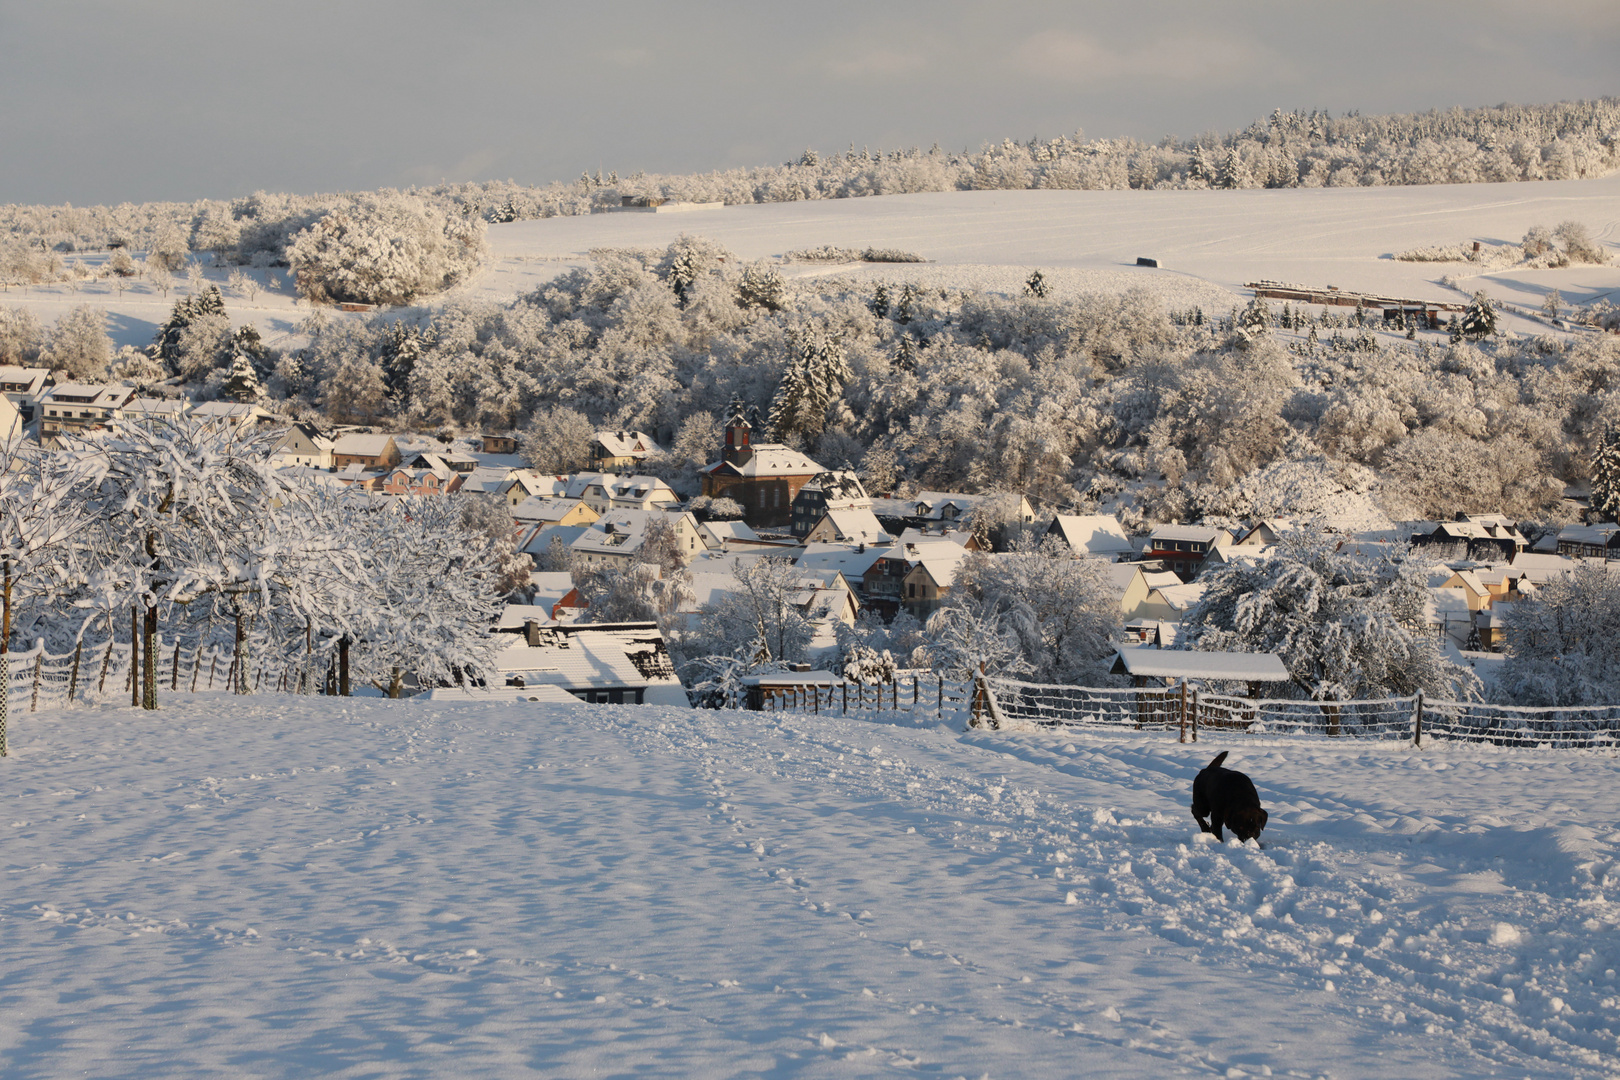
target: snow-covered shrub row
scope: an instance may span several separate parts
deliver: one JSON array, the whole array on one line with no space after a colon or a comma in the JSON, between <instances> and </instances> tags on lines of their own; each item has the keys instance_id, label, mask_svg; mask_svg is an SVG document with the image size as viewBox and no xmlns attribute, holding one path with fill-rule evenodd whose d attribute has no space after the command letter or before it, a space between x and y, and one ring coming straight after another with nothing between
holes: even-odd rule
<instances>
[{"instance_id":1,"label":"snow-covered shrub row","mask_svg":"<svg viewBox=\"0 0 1620 1080\"><path fill-rule=\"evenodd\" d=\"M858 262L881 263L919 263L928 261L920 255L896 249L871 248L859 249L823 245L815 248L788 251L782 256L786 262Z\"/></svg>"},{"instance_id":2,"label":"snow-covered shrub row","mask_svg":"<svg viewBox=\"0 0 1620 1080\"><path fill-rule=\"evenodd\" d=\"M394 421L416 430L521 428L561 407L584 418L572 426L643 430L676 447L657 467L675 481L715 454L717 405L739 396L770 435L780 434L836 466L847 458L863 470L872 489L1019 490L1046 504L1113 505L1120 492L1134 492L1149 520L1299 511L1307 504L1357 520L1448 516L1455 512L1500 512L1531 520L1552 511L1565 484L1583 482L1604 418L1620 409L1620 340L1592 333L1570 341L1487 338L1472 342L1425 330L1410 342L1339 313L1172 316L1149 294L1018 298L878 286L834 278L784 283L778 310L743 300L745 268L686 237L679 251L603 257L510 304L454 303L412 320L335 321L315 330L310 348L282 359L274 391L339 420ZM1282 462L1314 463L1251 490L1233 485Z\"/></svg>"},{"instance_id":3,"label":"snow-covered shrub row","mask_svg":"<svg viewBox=\"0 0 1620 1080\"><path fill-rule=\"evenodd\" d=\"M1493 268L1521 265L1529 269L1555 268L1577 263L1602 264L1608 260L1608 254L1601 244L1593 240L1586 225L1569 219L1551 230L1542 225L1532 226L1518 245L1501 243L1468 245L1464 244L1424 247L1396 253L1393 259L1412 262L1468 262Z\"/></svg>"}]
</instances>

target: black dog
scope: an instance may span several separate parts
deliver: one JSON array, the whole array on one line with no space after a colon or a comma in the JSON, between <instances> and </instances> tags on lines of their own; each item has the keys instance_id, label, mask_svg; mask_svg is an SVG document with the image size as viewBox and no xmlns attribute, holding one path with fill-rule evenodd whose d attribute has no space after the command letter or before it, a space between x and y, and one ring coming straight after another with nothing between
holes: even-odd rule
<instances>
[{"instance_id":1,"label":"black dog","mask_svg":"<svg viewBox=\"0 0 1620 1080\"><path fill-rule=\"evenodd\" d=\"M1222 828L1225 824L1241 842L1257 838L1268 822L1268 814L1262 807L1255 787L1246 774L1222 767L1228 753L1222 751L1195 777L1191 809L1203 832L1212 832L1218 840L1223 840Z\"/></svg>"}]
</instances>

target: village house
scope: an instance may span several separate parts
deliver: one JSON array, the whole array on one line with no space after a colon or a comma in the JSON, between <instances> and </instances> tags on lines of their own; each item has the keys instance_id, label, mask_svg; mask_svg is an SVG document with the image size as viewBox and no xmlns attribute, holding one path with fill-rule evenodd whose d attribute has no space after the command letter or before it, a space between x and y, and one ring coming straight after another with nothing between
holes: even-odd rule
<instances>
[{"instance_id":1,"label":"village house","mask_svg":"<svg viewBox=\"0 0 1620 1080\"><path fill-rule=\"evenodd\" d=\"M1047 535L1057 537L1064 541L1077 556L1090 556L1115 561L1134 557L1135 548L1118 520L1110 515L1073 515L1057 514L1048 529Z\"/></svg>"},{"instance_id":2,"label":"village house","mask_svg":"<svg viewBox=\"0 0 1620 1080\"><path fill-rule=\"evenodd\" d=\"M256 404L218 400L193 405L188 413L195 420L230 422L242 428L278 422L278 417Z\"/></svg>"},{"instance_id":3,"label":"village house","mask_svg":"<svg viewBox=\"0 0 1620 1080\"><path fill-rule=\"evenodd\" d=\"M951 592L959 566L968 554L966 549L953 543L935 543L908 546L907 557L914 560L911 568L902 580L902 608L924 623L940 607Z\"/></svg>"},{"instance_id":4,"label":"village house","mask_svg":"<svg viewBox=\"0 0 1620 1080\"><path fill-rule=\"evenodd\" d=\"M393 468L401 463L402 456L392 436L385 434L369 434L349 433L341 436L335 441L333 452L333 468L340 470L352 465L358 465L361 469L369 471L380 471Z\"/></svg>"},{"instance_id":5,"label":"village house","mask_svg":"<svg viewBox=\"0 0 1620 1080\"><path fill-rule=\"evenodd\" d=\"M493 455L510 455L517 454L519 450L517 437L511 435L483 434L478 437L482 453Z\"/></svg>"},{"instance_id":6,"label":"village house","mask_svg":"<svg viewBox=\"0 0 1620 1080\"><path fill-rule=\"evenodd\" d=\"M606 486L609 504L612 509L628 509L641 510L672 509L684 501L665 481L649 476L627 476L611 480Z\"/></svg>"},{"instance_id":7,"label":"village house","mask_svg":"<svg viewBox=\"0 0 1620 1080\"><path fill-rule=\"evenodd\" d=\"M776 547L774 543L763 541L744 521L711 521L700 522L699 529L700 540L709 551L756 550L765 547Z\"/></svg>"},{"instance_id":8,"label":"village house","mask_svg":"<svg viewBox=\"0 0 1620 1080\"><path fill-rule=\"evenodd\" d=\"M861 509L870 512L872 501L855 472L845 470L824 472L814 477L801 488L793 500L791 531L796 538L805 539L827 512L834 509Z\"/></svg>"},{"instance_id":9,"label":"village house","mask_svg":"<svg viewBox=\"0 0 1620 1080\"><path fill-rule=\"evenodd\" d=\"M461 475L453 472L443 465L430 468L417 468L397 467L384 472L381 483L374 488L388 495L401 496L421 496L449 494L456 490L462 479Z\"/></svg>"},{"instance_id":10,"label":"village house","mask_svg":"<svg viewBox=\"0 0 1620 1080\"><path fill-rule=\"evenodd\" d=\"M133 397L122 409L122 419L150 427L166 422L174 421L185 415L190 407L190 401L183 397Z\"/></svg>"},{"instance_id":11,"label":"village house","mask_svg":"<svg viewBox=\"0 0 1620 1080\"><path fill-rule=\"evenodd\" d=\"M700 470L703 496L734 499L744 507L744 520L755 529L785 527L792 522L792 503L804 486L826 470L800 452L778 444L752 444L752 426L744 416L740 402L734 400L732 417L727 423L722 459Z\"/></svg>"},{"instance_id":12,"label":"village house","mask_svg":"<svg viewBox=\"0 0 1620 1080\"><path fill-rule=\"evenodd\" d=\"M581 499L531 497L514 507L512 512L515 521L522 525L539 526L551 525L590 526L602 516Z\"/></svg>"},{"instance_id":13,"label":"village house","mask_svg":"<svg viewBox=\"0 0 1620 1080\"><path fill-rule=\"evenodd\" d=\"M624 567L636 562L648 528L654 521L666 521L673 527L681 553L688 559L699 550L700 542L696 519L689 513L669 513L641 510L610 510L583 530L569 545L570 551L585 565L610 565Z\"/></svg>"},{"instance_id":14,"label":"village house","mask_svg":"<svg viewBox=\"0 0 1620 1080\"><path fill-rule=\"evenodd\" d=\"M298 422L291 425L274 445L270 454L271 464L278 467L289 466L301 466L328 470L334 468L334 442L313 425L305 422Z\"/></svg>"},{"instance_id":15,"label":"village house","mask_svg":"<svg viewBox=\"0 0 1620 1080\"><path fill-rule=\"evenodd\" d=\"M0 394L0 438L9 439L19 436L23 432L24 422L20 414L9 398Z\"/></svg>"},{"instance_id":16,"label":"village house","mask_svg":"<svg viewBox=\"0 0 1620 1080\"><path fill-rule=\"evenodd\" d=\"M1567 526L1558 533L1556 547L1557 555L1569 558L1598 559L1620 559L1620 524L1607 522L1596 524Z\"/></svg>"},{"instance_id":17,"label":"village house","mask_svg":"<svg viewBox=\"0 0 1620 1080\"><path fill-rule=\"evenodd\" d=\"M890 532L899 533L910 527L926 530L943 526L955 526L966 521L974 511L989 507L994 501L1006 499L1014 500L1004 515L1009 525L1025 525L1034 522L1034 509L1028 498L1020 494L999 493L979 495L921 490L909 499L873 499L872 505L873 512Z\"/></svg>"},{"instance_id":18,"label":"village house","mask_svg":"<svg viewBox=\"0 0 1620 1080\"><path fill-rule=\"evenodd\" d=\"M884 528L870 509L845 507L826 510L804 537L805 543L852 543L873 545L893 543L895 538ZM795 520L795 530L798 524Z\"/></svg>"},{"instance_id":19,"label":"village house","mask_svg":"<svg viewBox=\"0 0 1620 1080\"><path fill-rule=\"evenodd\" d=\"M665 643L656 623L548 623L528 618L517 628L501 624L496 633L510 637L512 643L497 654L494 665L502 683L489 689L497 696L539 698L539 690L561 690L581 701L605 704L651 704L689 707L689 700L676 674ZM457 696L479 697L476 688Z\"/></svg>"},{"instance_id":20,"label":"village house","mask_svg":"<svg viewBox=\"0 0 1620 1080\"><path fill-rule=\"evenodd\" d=\"M915 544L940 541L949 541L969 551L985 550L986 546L973 531L962 529L951 529L942 521L935 530L908 527L895 537L894 543L905 544Z\"/></svg>"},{"instance_id":21,"label":"village house","mask_svg":"<svg viewBox=\"0 0 1620 1080\"><path fill-rule=\"evenodd\" d=\"M663 452L651 437L640 431L597 431L590 442L589 449L592 466L597 470L608 472L635 468L651 454Z\"/></svg>"},{"instance_id":22,"label":"village house","mask_svg":"<svg viewBox=\"0 0 1620 1080\"><path fill-rule=\"evenodd\" d=\"M50 440L61 434L74 434L103 429L112 421L123 418L123 409L135 396L134 388L121 384L96 384L64 383L49 388L39 397L38 408L41 441Z\"/></svg>"},{"instance_id":23,"label":"village house","mask_svg":"<svg viewBox=\"0 0 1620 1080\"><path fill-rule=\"evenodd\" d=\"M54 382L50 370L43 368L33 368L8 365L0 365L0 391L11 403L25 424L36 419L39 400Z\"/></svg>"},{"instance_id":24,"label":"village house","mask_svg":"<svg viewBox=\"0 0 1620 1080\"><path fill-rule=\"evenodd\" d=\"M1415 533L1410 539L1413 545L1441 545L1466 551L1468 558L1482 561L1495 559L1506 560L1527 549L1529 543L1512 522L1499 515L1466 515L1453 522L1439 522L1433 530Z\"/></svg>"},{"instance_id":25,"label":"village house","mask_svg":"<svg viewBox=\"0 0 1620 1080\"><path fill-rule=\"evenodd\" d=\"M444 469L463 476L469 476L479 469L478 459L470 455L446 451L422 451L414 454L402 462L406 468L419 469Z\"/></svg>"},{"instance_id":26,"label":"village house","mask_svg":"<svg viewBox=\"0 0 1620 1080\"><path fill-rule=\"evenodd\" d=\"M1144 560L1161 560L1166 569L1176 574L1184 581L1189 581L1198 575L1208 554L1216 548L1231 546L1232 534L1226 529L1201 526L1167 525L1154 530L1150 536L1142 556Z\"/></svg>"}]
</instances>

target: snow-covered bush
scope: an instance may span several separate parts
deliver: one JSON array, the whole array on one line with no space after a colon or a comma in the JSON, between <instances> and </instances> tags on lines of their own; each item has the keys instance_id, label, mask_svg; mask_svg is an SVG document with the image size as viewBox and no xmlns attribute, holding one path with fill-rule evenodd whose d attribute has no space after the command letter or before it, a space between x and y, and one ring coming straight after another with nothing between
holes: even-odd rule
<instances>
[{"instance_id":1,"label":"snow-covered bush","mask_svg":"<svg viewBox=\"0 0 1620 1080\"><path fill-rule=\"evenodd\" d=\"M1407 551L1379 557L1340 547L1330 538L1299 533L1286 535L1267 559L1234 561L1204 573L1207 589L1182 620L1178 649L1279 653L1289 674L1293 693L1315 700L1372 699L1418 692L1451 700L1474 700L1480 696L1480 682L1471 670L1448 660L1426 622L1428 561Z\"/></svg>"},{"instance_id":2,"label":"snow-covered bush","mask_svg":"<svg viewBox=\"0 0 1620 1080\"><path fill-rule=\"evenodd\" d=\"M351 302L398 305L438 292L464 281L479 268L486 253L483 221L447 214L420 198L388 193L358 195L348 205L330 212L295 237L286 252L301 295L315 303Z\"/></svg>"},{"instance_id":3,"label":"snow-covered bush","mask_svg":"<svg viewBox=\"0 0 1620 1080\"><path fill-rule=\"evenodd\" d=\"M1517 705L1540 706L1611 705L1620 701L1620 577L1589 561L1570 573L1554 577L1514 603L1500 606L1509 653L1497 680L1497 691L1505 700Z\"/></svg>"}]
</instances>

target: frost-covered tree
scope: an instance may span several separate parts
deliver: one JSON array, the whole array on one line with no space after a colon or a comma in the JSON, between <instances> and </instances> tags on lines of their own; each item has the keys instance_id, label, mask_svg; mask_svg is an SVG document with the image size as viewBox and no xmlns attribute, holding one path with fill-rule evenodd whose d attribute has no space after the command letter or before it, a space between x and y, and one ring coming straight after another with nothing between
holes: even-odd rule
<instances>
[{"instance_id":1,"label":"frost-covered tree","mask_svg":"<svg viewBox=\"0 0 1620 1080\"><path fill-rule=\"evenodd\" d=\"M755 263L746 268L737 288L738 301L743 307L760 308L772 312L781 311L786 302L786 284L779 270L765 263Z\"/></svg>"},{"instance_id":2,"label":"frost-covered tree","mask_svg":"<svg viewBox=\"0 0 1620 1080\"><path fill-rule=\"evenodd\" d=\"M221 397L230 401L249 404L259 401L264 392L250 355L238 351L231 359L230 366L220 390Z\"/></svg>"},{"instance_id":3,"label":"frost-covered tree","mask_svg":"<svg viewBox=\"0 0 1620 1080\"><path fill-rule=\"evenodd\" d=\"M483 220L448 214L420 198L392 193L357 195L348 205L332 211L293 238L286 251L300 294L315 303L351 302L398 305L438 292L466 279L479 268L486 253Z\"/></svg>"},{"instance_id":4,"label":"frost-covered tree","mask_svg":"<svg viewBox=\"0 0 1620 1080\"><path fill-rule=\"evenodd\" d=\"M520 447L523 456L534 469L543 473L560 474L572 473L588 467L590 459L590 444L596 429L589 419L577 411L558 405L537 410L523 430Z\"/></svg>"},{"instance_id":5,"label":"frost-covered tree","mask_svg":"<svg viewBox=\"0 0 1620 1080\"><path fill-rule=\"evenodd\" d=\"M1620 427L1607 427L1594 449L1591 461L1590 504L1592 511L1602 520L1615 521L1620 520Z\"/></svg>"},{"instance_id":6,"label":"frost-covered tree","mask_svg":"<svg viewBox=\"0 0 1620 1080\"><path fill-rule=\"evenodd\" d=\"M1474 700L1480 696L1481 684L1471 670L1450 662L1426 624L1426 561L1407 552L1378 557L1339 547L1332 539L1303 532L1286 535L1267 559L1235 561L1206 572L1207 590L1184 616L1176 647L1200 650L1276 653L1281 656L1295 694L1318 701L1378 698L1419 692L1451 700Z\"/></svg>"},{"instance_id":7,"label":"frost-covered tree","mask_svg":"<svg viewBox=\"0 0 1620 1080\"><path fill-rule=\"evenodd\" d=\"M1026 295L1038 299L1045 299L1049 294L1050 288L1046 281L1045 277L1040 270L1036 268L1025 281L1024 290Z\"/></svg>"},{"instance_id":8,"label":"frost-covered tree","mask_svg":"<svg viewBox=\"0 0 1620 1080\"><path fill-rule=\"evenodd\" d=\"M1478 341L1497 332L1497 314L1494 306L1488 297L1482 292L1476 292L1465 310L1461 322L1461 334L1470 341Z\"/></svg>"},{"instance_id":9,"label":"frost-covered tree","mask_svg":"<svg viewBox=\"0 0 1620 1080\"><path fill-rule=\"evenodd\" d=\"M1106 563L1099 559L1077 558L1054 537L1045 543L1027 542L1000 556L974 551L958 569L951 600L982 611L1001 612L1004 626L1015 636L1028 677L1040 682L1087 685L1105 685L1122 618L1107 578Z\"/></svg>"},{"instance_id":10,"label":"frost-covered tree","mask_svg":"<svg viewBox=\"0 0 1620 1080\"><path fill-rule=\"evenodd\" d=\"M100 307L81 305L73 309L59 321L49 336L49 342L42 359L66 381L90 382L105 378L112 355L112 342L106 331L107 312Z\"/></svg>"},{"instance_id":11,"label":"frost-covered tree","mask_svg":"<svg viewBox=\"0 0 1620 1080\"><path fill-rule=\"evenodd\" d=\"M795 600L802 587L800 574L788 559L769 557L733 565L731 583L718 602L700 609L691 625L676 636L675 650L684 658L685 677L691 679L698 670L713 670L716 657L742 664L749 670L802 660L813 629Z\"/></svg>"},{"instance_id":12,"label":"frost-covered tree","mask_svg":"<svg viewBox=\"0 0 1620 1080\"><path fill-rule=\"evenodd\" d=\"M1502 608L1508 653L1497 681L1498 693L1508 702L1528 706L1566 706L1611 705L1620 701L1620 577L1593 563L1586 563L1537 587L1532 594Z\"/></svg>"}]
</instances>

